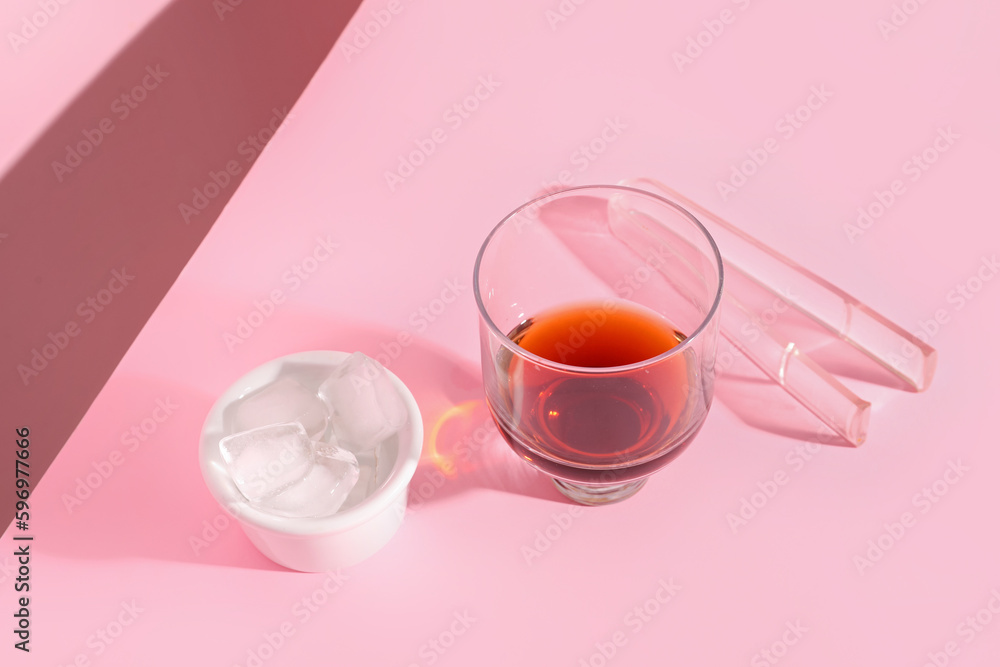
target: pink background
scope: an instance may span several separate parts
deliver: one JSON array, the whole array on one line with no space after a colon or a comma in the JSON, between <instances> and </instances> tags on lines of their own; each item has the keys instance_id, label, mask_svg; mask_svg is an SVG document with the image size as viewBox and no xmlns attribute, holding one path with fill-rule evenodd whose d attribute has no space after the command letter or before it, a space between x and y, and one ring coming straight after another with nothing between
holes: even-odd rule
<instances>
[{"instance_id":1,"label":"pink background","mask_svg":"<svg viewBox=\"0 0 1000 667\"><path fill-rule=\"evenodd\" d=\"M892 20L893 2L586 2L526 0L493 4L366 1L123 358L36 490L32 498L32 653L2 646L3 664L240 665L270 665L651 665L860 665L992 664L1000 653L1000 544L993 510L1000 502L996 427L1000 283L990 262L1000 248L995 199L1000 133L997 127L998 6L985 0L896 4L917 12L885 36L878 22ZM667 182L824 276L913 332L929 331L941 358L935 383L922 395L848 378L847 384L874 403L869 441L859 449L823 446L806 460L800 452L818 437L814 421L752 370L734 366L720 378L715 406L695 444L627 503L578 510L517 460L485 425L471 274L476 251L493 224L564 171L564 183L604 183L644 174ZM412 388L424 414L428 449L457 460L457 473L446 478L426 456L411 486L412 513L389 546L336 581L282 569L262 557L212 500L197 469L199 428L214 399L236 378L268 359L311 348L390 353L390 369ZM164 3L133 3L126 19L111 2L68 4L21 52L3 52L2 166L8 167ZM716 186L771 137L779 149L725 201ZM445 141L393 190L384 175L440 128ZM859 236L844 229L897 178L906 190ZM243 343L227 345L226 335L277 289L283 299ZM914 181L911 157L931 147L943 127L958 138ZM339 247L298 285L287 274L313 252L319 236ZM777 123L807 101L814 88L831 94L792 134ZM5 615L14 611L14 558L0 555L0 598ZM120 462L80 503L67 503L83 480L113 457ZM374 14L389 22L357 53L344 50ZM761 488L773 494L742 526L730 518ZM13 30L36 3L6 3L0 25ZM459 122L448 111L484 82L477 108ZM459 297L432 319L421 313L455 283ZM703 51L680 69L673 57L701 34ZM231 142L213 154L215 172L240 156ZM179 214L163 219L179 237L196 233ZM859 563L880 539L890 548L870 566ZM478 436L475 457L462 461L463 438ZM19 349L5 352L5 374L22 358ZM238 120L252 128L266 126L266 115ZM236 30L246 3L224 18ZM391 346L403 331L415 337L408 347ZM157 401L176 406L157 423ZM956 285L982 288L962 298ZM146 425L143 441L124 436ZM10 528L1 553L14 551Z\"/></svg>"}]
</instances>

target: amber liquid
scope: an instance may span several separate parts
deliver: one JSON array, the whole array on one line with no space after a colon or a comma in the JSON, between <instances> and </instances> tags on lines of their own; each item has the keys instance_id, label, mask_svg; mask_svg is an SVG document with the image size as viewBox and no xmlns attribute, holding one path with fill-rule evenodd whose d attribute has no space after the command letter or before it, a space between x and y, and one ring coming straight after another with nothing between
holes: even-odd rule
<instances>
[{"instance_id":1,"label":"amber liquid","mask_svg":"<svg viewBox=\"0 0 1000 667\"><path fill-rule=\"evenodd\" d=\"M692 358L683 352L637 369L616 368L650 360L680 344L686 337L667 320L653 311L620 301L608 305L588 304L544 312L521 323L507 335L522 348L542 358L575 368L556 368L534 363L504 350L508 358L498 360L501 368L499 406L490 405L501 431L514 451L548 474L573 482L610 484L625 482L650 474L677 456L698 429L687 434ZM588 369L615 369L603 372Z\"/></svg>"}]
</instances>

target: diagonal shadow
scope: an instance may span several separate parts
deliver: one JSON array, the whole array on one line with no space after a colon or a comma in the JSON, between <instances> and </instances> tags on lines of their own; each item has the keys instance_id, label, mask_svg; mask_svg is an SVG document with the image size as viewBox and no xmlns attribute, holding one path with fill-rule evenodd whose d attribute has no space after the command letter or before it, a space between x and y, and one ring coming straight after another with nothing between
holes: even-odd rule
<instances>
[{"instance_id":1,"label":"diagonal shadow","mask_svg":"<svg viewBox=\"0 0 1000 667\"><path fill-rule=\"evenodd\" d=\"M176 278L334 44L361 1L329 3L293 0L278 3L242 3L220 18L212 2L177 0L150 22L82 91L0 180L0 309L6 315L0 338L3 360L0 376L4 433L17 427L30 427L33 482L47 469L167 290ZM12 504L4 505L4 524L12 518Z\"/></svg>"}]
</instances>

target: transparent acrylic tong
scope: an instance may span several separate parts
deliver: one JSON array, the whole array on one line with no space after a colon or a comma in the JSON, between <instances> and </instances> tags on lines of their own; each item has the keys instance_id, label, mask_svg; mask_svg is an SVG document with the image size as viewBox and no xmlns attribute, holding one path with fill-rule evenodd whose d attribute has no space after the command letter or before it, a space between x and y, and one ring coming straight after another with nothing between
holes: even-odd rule
<instances>
[{"instance_id":1,"label":"transparent acrylic tong","mask_svg":"<svg viewBox=\"0 0 1000 667\"><path fill-rule=\"evenodd\" d=\"M867 434L870 406L805 354L794 341L779 339L769 330L763 330L749 306L753 291L766 290L866 355L917 391L927 389L933 377L937 355L934 349L832 284L760 242L688 198L651 178L623 180L620 185L646 190L676 202L698 218L717 242L724 261L725 281L721 321L721 332L738 350L830 428L855 446L862 444ZM662 226L644 224L639 212L620 209L609 214L611 234L634 249L641 235L652 236L665 248L676 248L685 241L674 236L666 238ZM683 252L676 251L675 259L682 258Z\"/></svg>"},{"instance_id":2,"label":"transparent acrylic tong","mask_svg":"<svg viewBox=\"0 0 1000 667\"><path fill-rule=\"evenodd\" d=\"M762 325L758 308L762 294L783 308L792 307L888 370L916 391L927 389L934 374L937 351L835 286L767 246L681 194L650 178L623 180L619 185L658 194L686 209L702 223L718 244L724 265L724 286L720 330L739 352L851 445L858 446L866 439L871 407L809 357L795 341L784 338L771 327ZM667 273L655 270L663 262L693 263L701 259L691 244L630 205L628 196L614 198L603 211L574 211L569 214L553 209L539 211L543 224L596 275L611 285L634 266L641 248L658 247L656 263L642 258L655 276L643 286L665 296L668 289L683 296L698 286L665 284ZM604 240L611 236L620 243L609 246Z\"/></svg>"}]
</instances>

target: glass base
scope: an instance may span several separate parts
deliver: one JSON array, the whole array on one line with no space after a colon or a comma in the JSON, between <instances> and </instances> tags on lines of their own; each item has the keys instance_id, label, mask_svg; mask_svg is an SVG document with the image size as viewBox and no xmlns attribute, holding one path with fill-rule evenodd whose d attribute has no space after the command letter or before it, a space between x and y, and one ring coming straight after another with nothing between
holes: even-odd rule
<instances>
[{"instance_id":1,"label":"glass base","mask_svg":"<svg viewBox=\"0 0 1000 667\"><path fill-rule=\"evenodd\" d=\"M593 506L616 503L631 497L643 487L647 480L646 478L620 484L591 485L574 483L559 479L552 478L556 488L567 497L576 502L581 504Z\"/></svg>"}]
</instances>

